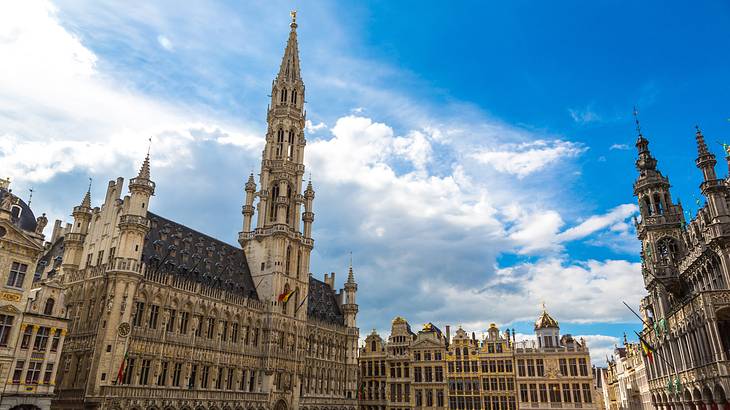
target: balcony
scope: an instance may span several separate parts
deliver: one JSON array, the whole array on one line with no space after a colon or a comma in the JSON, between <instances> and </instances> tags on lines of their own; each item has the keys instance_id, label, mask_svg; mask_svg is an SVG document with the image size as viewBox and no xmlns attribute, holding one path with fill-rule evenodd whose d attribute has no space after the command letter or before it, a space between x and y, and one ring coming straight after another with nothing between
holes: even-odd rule
<instances>
[{"instance_id":1,"label":"balcony","mask_svg":"<svg viewBox=\"0 0 730 410\"><path fill-rule=\"evenodd\" d=\"M158 388L142 386L101 386L100 395L104 397L147 399L199 401L197 400L212 401L218 401L226 403L253 403L258 402L263 403L267 403L268 397L268 393L261 393L234 391L218 390L207 390L180 388L178 389L166 387L164 388Z\"/></svg>"},{"instance_id":2,"label":"balcony","mask_svg":"<svg viewBox=\"0 0 730 410\"><path fill-rule=\"evenodd\" d=\"M126 227L130 228L134 228L145 231L149 229L149 220L145 217L137 215L121 215L119 225L121 229Z\"/></svg>"}]
</instances>

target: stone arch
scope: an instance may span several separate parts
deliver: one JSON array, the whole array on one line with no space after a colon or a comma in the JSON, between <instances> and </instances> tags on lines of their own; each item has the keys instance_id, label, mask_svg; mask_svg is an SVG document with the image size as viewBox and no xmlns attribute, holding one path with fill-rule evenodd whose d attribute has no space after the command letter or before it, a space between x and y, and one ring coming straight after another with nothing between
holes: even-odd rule
<instances>
[{"instance_id":1,"label":"stone arch","mask_svg":"<svg viewBox=\"0 0 730 410\"><path fill-rule=\"evenodd\" d=\"M288 410L288 408L287 404L284 399L281 399L277 401L273 408L273 410Z\"/></svg>"},{"instance_id":2,"label":"stone arch","mask_svg":"<svg viewBox=\"0 0 730 410\"><path fill-rule=\"evenodd\" d=\"M714 402L717 404L723 404L727 403L727 396L724 388L719 383L715 385L713 393Z\"/></svg>"},{"instance_id":3,"label":"stone arch","mask_svg":"<svg viewBox=\"0 0 730 410\"><path fill-rule=\"evenodd\" d=\"M711 389L707 386L705 385L702 390L702 397L703 401L707 402L711 402L713 399L713 393Z\"/></svg>"},{"instance_id":4,"label":"stone arch","mask_svg":"<svg viewBox=\"0 0 730 410\"><path fill-rule=\"evenodd\" d=\"M692 399L694 402L698 402L702 400L702 394L699 389L695 386L692 391Z\"/></svg>"}]
</instances>

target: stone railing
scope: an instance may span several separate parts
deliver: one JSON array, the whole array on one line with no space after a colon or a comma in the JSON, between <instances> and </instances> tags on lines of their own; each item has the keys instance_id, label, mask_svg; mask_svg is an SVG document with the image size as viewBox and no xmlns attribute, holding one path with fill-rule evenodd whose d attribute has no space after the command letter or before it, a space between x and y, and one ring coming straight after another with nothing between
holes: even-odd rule
<instances>
[{"instance_id":1,"label":"stone railing","mask_svg":"<svg viewBox=\"0 0 730 410\"><path fill-rule=\"evenodd\" d=\"M100 396L105 397L140 399L186 400L189 401L201 400L210 401L222 401L228 403L232 403L236 402L243 403L266 402L268 398L267 393L260 393L222 390L209 390L178 388L162 387L158 388L146 386L102 386L100 390Z\"/></svg>"}]
</instances>

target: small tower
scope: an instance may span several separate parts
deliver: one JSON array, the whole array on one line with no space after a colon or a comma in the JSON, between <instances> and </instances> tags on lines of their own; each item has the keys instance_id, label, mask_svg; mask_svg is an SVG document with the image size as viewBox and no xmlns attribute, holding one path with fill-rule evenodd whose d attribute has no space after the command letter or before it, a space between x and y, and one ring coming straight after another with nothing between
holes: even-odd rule
<instances>
[{"instance_id":1,"label":"small tower","mask_svg":"<svg viewBox=\"0 0 730 410\"><path fill-rule=\"evenodd\" d=\"M90 186L79 205L73 208L72 214L74 221L70 231L65 235L64 242L64 251L62 269L66 275L81 268L84 243L88 231L92 216Z\"/></svg>"},{"instance_id":2,"label":"small tower","mask_svg":"<svg viewBox=\"0 0 730 410\"><path fill-rule=\"evenodd\" d=\"M245 186L246 197L245 200L245 204L242 208L242 213L244 217L243 224L243 232L251 232L251 223L254 212L253 202L254 200L256 189L256 182L255 184L253 173L251 173Z\"/></svg>"},{"instance_id":3,"label":"small tower","mask_svg":"<svg viewBox=\"0 0 730 410\"><path fill-rule=\"evenodd\" d=\"M149 153L144 160L137 177L131 179L129 183L129 189L130 195L124 199L124 209L119 224L120 233L119 238L119 243L116 255L118 258L122 258L140 261L145 236L149 229L149 222L147 218L147 210L151 196L154 194L155 184L150 178L150 166Z\"/></svg>"},{"instance_id":4,"label":"small tower","mask_svg":"<svg viewBox=\"0 0 730 410\"><path fill-rule=\"evenodd\" d=\"M538 343L539 348L550 347L559 347L560 331L559 325L557 321L549 315L544 303L542 307L543 308L542 312L536 321L534 328Z\"/></svg>"},{"instance_id":5,"label":"small tower","mask_svg":"<svg viewBox=\"0 0 730 410\"><path fill-rule=\"evenodd\" d=\"M702 193L707 199L709 213L711 220L711 224L724 223L730 222L730 217L725 199L725 193L727 189L725 183L722 179L718 179L715 172L716 158L714 154L709 151L704 139L704 137L699 127L696 127L696 138L698 153L696 164L697 168L701 170L703 175L703 181L700 186ZM711 229L708 233L712 236L716 236L722 230L715 230Z\"/></svg>"},{"instance_id":6,"label":"small tower","mask_svg":"<svg viewBox=\"0 0 730 410\"><path fill-rule=\"evenodd\" d=\"M345 325L348 327L356 327L356 316L358 312L358 306L356 303L356 294L358 286L354 279L354 275L353 268L351 263L349 268L348 277L344 285L345 295L345 302L342 307L345 318Z\"/></svg>"}]
</instances>

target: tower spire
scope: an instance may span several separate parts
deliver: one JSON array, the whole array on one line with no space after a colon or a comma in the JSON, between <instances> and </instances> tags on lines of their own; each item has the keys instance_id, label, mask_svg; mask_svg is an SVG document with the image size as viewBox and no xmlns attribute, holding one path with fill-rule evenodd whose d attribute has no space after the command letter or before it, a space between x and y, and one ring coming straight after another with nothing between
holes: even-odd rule
<instances>
[{"instance_id":1,"label":"tower spire","mask_svg":"<svg viewBox=\"0 0 730 410\"><path fill-rule=\"evenodd\" d=\"M300 66L298 47L297 29L298 25L296 22L296 11L292 10L290 14L292 19L290 26L291 29L289 35L277 78L278 81L288 81L292 82L297 81L301 81Z\"/></svg>"},{"instance_id":2,"label":"tower spire","mask_svg":"<svg viewBox=\"0 0 730 410\"><path fill-rule=\"evenodd\" d=\"M636 106L634 106L633 115L635 120L637 135L636 147L638 152L638 157L636 163L636 167L642 174L647 171L656 171L657 160L653 158L648 148L649 142L642 134L640 123L638 116L639 112Z\"/></svg>"},{"instance_id":3,"label":"tower spire","mask_svg":"<svg viewBox=\"0 0 730 410\"><path fill-rule=\"evenodd\" d=\"M716 161L715 155L709 151L701 130L697 125L695 126L696 132L695 138L697 144L698 156L696 160L696 165L703 173L704 180L707 181L715 180L716 176L714 168Z\"/></svg>"}]
</instances>

